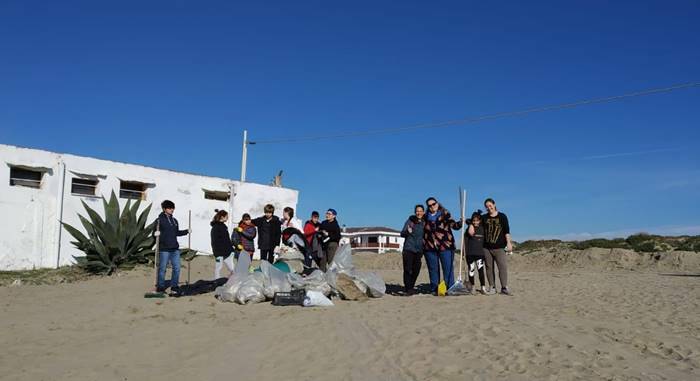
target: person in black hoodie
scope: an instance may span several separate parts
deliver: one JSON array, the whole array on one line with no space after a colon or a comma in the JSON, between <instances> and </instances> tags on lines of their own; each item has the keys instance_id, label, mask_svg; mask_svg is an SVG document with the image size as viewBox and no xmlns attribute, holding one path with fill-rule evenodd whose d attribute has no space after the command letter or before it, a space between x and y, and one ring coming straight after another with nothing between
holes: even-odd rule
<instances>
[{"instance_id":1,"label":"person in black hoodie","mask_svg":"<svg viewBox=\"0 0 700 381\"><path fill-rule=\"evenodd\" d=\"M190 229L180 230L178 222L173 216L175 205L171 200L166 200L161 203L162 211L157 220L160 229L154 235L159 238L159 247L158 270L156 289L159 292L164 292L167 288L165 281L166 269L169 261L172 267L172 272L170 284L171 291L175 293L179 292L180 254L179 245L177 237L186 235L192 231Z\"/></svg>"},{"instance_id":2,"label":"person in black hoodie","mask_svg":"<svg viewBox=\"0 0 700 381\"><path fill-rule=\"evenodd\" d=\"M219 279L223 265L226 265L230 273L233 273L234 267L232 252L233 252L233 246L226 223L228 220L228 214L226 211L217 209L214 217L211 223L211 241L212 251L215 258L215 264L214 279Z\"/></svg>"},{"instance_id":3,"label":"person in black hoodie","mask_svg":"<svg viewBox=\"0 0 700 381\"><path fill-rule=\"evenodd\" d=\"M336 218L338 213L333 209L329 209L326 213L326 219L321 224L319 230L324 237L322 241L325 254L324 260L327 265L331 264L338 247L341 237L341 232L340 227Z\"/></svg>"},{"instance_id":4,"label":"person in black hoodie","mask_svg":"<svg viewBox=\"0 0 700 381\"><path fill-rule=\"evenodd\" d=\"M258 231L258 247L260 250L261 256L260 260L266 260L272 264L274 261L274 249L280 245L281 235L281 222L279 218L274 215L274 206L268 203L264 208L264 216L259 217L252 220Z\"/></svg>"}]
</instances>

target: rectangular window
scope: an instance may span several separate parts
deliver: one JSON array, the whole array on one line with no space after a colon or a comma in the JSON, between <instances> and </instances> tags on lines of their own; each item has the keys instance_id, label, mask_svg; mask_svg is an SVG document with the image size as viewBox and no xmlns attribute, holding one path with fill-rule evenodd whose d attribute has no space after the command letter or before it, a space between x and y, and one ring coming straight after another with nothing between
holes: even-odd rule
<instances>
[{"instance_id":1,"label":"rectangular window","mask_svg":"<svg viewBox=\"0 0 700 381\"><path fill-rule=\"evenodd\" d=\"M120 183L120 198L129 199L142 200L146 200L146 184L140 182L122 181Z\"/></svg>"},{"instance_id":2,"label":"rectangular window","mask_svg":"<svg viewBox=\"0 0 700 381\"><path fill-rule=\"evenodd\" d=\"M378 243L378 237L376 236L369 236L368 239L368 243L376 243L374 244Z\"/></svg>"},{"instance_id":3,"label":"rectangular window","mask_svg":"<svg viewBox=\"0 0 700 381\"><path fill-rule=\"evenodd\" d=\"M79 178L72 178L71 191L72 195L89 196L96 196L96 189L98 184L98 180L87 179Z\"/></svg>"},{"instance_id":4,"label":"rectangular window","mask_svg":"<svg viewBox=\"0 0 700 381\"><path fill-rule=\"evenodd\" d=\"M10 172L10 186L21 186L35 188L40 188L43 176L43 172L21 168L15 167L11 167Z\"/></svg>"},{"instance_id":5,"label":"rectangular window","mask_svg":"<svg viewBox=\"0 0 700 381\"><path fill-rule=\"evenodd\" d=\"M229 192L219 191L206 191L205 189L204 194L205 199L223 201L229 201L230 197L230 193Z\"/></svg>"}]
</instances>

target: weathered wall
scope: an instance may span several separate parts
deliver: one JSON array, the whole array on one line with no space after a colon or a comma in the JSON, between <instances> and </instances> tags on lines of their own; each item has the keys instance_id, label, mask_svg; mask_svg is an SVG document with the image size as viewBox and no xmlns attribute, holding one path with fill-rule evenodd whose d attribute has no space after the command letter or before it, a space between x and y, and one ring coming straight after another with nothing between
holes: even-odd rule
<instances>
[{"instance_id":1,"label":"weathered wall","mask_svg":"<svg viewBox=\"0 0 700 381\"><path fill-rule=\"evenodd\" d=\"M73 263L73 256L83 255L70 244L71 237L65 230L61 231L59 221L61 199L63 203L62 220L81 229L77 213L85 214L81 200L102 214L102 198L71 195L71 182L73 177L96 176L99 180L97 194L108 197L113 190L119 196L120 180L145 182L150 184L142 208L153 202L149 219L155 219L160 212L160 203L165 199L171 199L176 205L175 216L184 230L188 225L188 211L192 210L192 248L201 252L210 253L210 222L216 208L231 212L233 221L238 221L243 213L247 212L254 216L261 215L264 204L271 203L276 206L278 216L284 206L296 207L299 192L290 189L247 183L221 178L202 176L136 165L4 145L0 145L0 232L0 270L51 267ZM10 186L10 165L20 165L36 168L45 168L41 189L16 186ZM214 191L233 191L233 196L229 202L204 199L204 189ZM187 247L187 236L180 238L181 247ZM122 206L127 200L119 199Z\"/></svg>"}]
</instances>

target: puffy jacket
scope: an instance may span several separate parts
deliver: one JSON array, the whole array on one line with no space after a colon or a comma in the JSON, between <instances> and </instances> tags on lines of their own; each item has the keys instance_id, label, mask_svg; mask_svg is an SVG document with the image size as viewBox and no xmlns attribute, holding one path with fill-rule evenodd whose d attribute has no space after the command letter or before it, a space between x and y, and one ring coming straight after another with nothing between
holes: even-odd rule
<instances>
[{"instance_id":1,"label":"puffy jacket","mask_svg":"<svg viewBox=\"0 0 700 381\"><path fill-rule=\"evenodd\" d=\"M234 233L232 235L232 241L233 239L233 235L237 235L241 245L243 246L243 250L250 253L254 253L255 249L254 240L256 236L256 227L253 225L247 225L242 222L239 224L237 229L234 229Z\"/></svg>"},{"instance_id":2,"label":"puffy jacket","mask_svg":"<svg viewBox=\"0 0 700 381\"><path fill-rule=\"evenodd\" d=\"M414 215L412 215L405 223L400 236L405 238L403 246L403 250L415 253L419 253L423 252L423 238L425 222ZM409 227L411 230L409 233Z\"/></svg>"}]
</instances>

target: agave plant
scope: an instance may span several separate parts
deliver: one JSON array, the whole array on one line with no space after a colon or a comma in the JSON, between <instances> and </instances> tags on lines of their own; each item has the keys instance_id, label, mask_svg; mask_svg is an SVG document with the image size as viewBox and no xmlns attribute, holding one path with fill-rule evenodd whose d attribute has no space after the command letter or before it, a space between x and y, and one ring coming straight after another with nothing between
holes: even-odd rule
<instances>
[{"instance_id":1,"label":"agave plant","mask_svg":"<svg viewBox=\"0 0 700 381\"><path fill-rule=\"evenodd\" d=\"M153 234L155 227L155 222L146 226L148 216L152 205L148 206L137 216L141 201L136 201L133 205L129 199L120 214L120 207L116 195L112 192L109 202L103 197L104 219L84 202L82 202L89 218L78 215L87 235L67 223L62 223L65 229L77 240L70 243L85 253L85 257L74 257L78 265L90 272L110 275L120 268L129 268L138 263L147 263L154 254L153 248L155 241Z\"/></svg>"}]
</instances>

